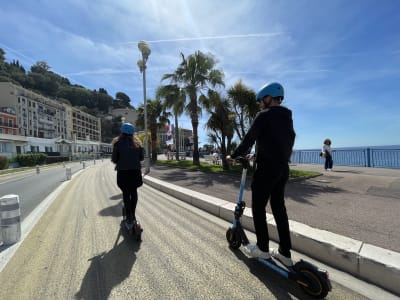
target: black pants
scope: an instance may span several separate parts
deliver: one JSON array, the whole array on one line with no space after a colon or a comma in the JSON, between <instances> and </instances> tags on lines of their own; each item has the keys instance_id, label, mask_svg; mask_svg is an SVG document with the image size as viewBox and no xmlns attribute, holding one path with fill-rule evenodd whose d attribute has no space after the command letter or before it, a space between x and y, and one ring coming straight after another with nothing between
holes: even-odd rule
<instances>
[{"instance_id":1,"label":"black pants","mask_svg":"<svg viewBox=\"0 0 400 300\"><path fill-rule=\"evenodd\" d=\"M332 156L328 153L326 151L325 164L325 169L332 169L333 165L333 163Z\"/></svg>"},{"instance_id":2,"label":"black pants","mask_svg":"<svg viewBox=\"0 0 400 300\"><path fill-rule=\"evenodd\" d=\"M139 177L141 181L141 170L121 170L117 172L117 185L121 190L123 195L123 199L126 215L128 221L132 221L136 219L135 212L137 204L138 198L137 190Z\"/></svg>"},{"instance_id":3,"label":"black pants","mask_svg":"<svg viewBox=\"0 0 400 300\"><path fill-rule=\"evenodd\" d=\"M284 199L285 186L289 177L289 169L288 165L269 165L267 166L258 166L253 177L253 181L251 186L252 190L252 211L258 246L262 251L269 251L269 237L266 216L266 206L270 197L271 209L277 226L279 237L279 248L281 253L290 258L291 243L288 219Z\"/></svg>"}]
</instances>

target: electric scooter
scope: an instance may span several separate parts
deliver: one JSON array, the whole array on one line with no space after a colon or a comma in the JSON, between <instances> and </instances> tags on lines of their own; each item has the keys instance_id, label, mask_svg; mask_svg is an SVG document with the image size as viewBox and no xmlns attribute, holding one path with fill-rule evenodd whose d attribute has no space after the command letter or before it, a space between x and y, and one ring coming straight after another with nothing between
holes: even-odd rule
<instances>
[{"instance_id":1,"label":"electric scooter","mask_svg":"<svg viewBox=\"0 0 400 300\"><path fill-rule=\"evenodd\" d=\"M132 225L128 225L126 216L126 212L123 201L122 204L122 211L123 219L121 222L121 227L125 228L125 230L127 230L129 235L132 235L138 242L141 241L141 237L143 230L143 229L140 223L139 223L136 219Z\"/></svg>"},{"instance_id":2,"label":"electric scooter","mask_svg":"<svg viewBox=\"0 0 400 300\"><path fill-rule=\"evenodd\" d=\"M258 258L257 260L267 267L271 269L286 278L296 282L305 293L315 298L325 298L331 289L331 285L328 272L319 268L312 264L303 260L300 260L290 267L285 266L278 261L272 258L268 259L264 259ZM242 216L246 205L242 199L244 190L247 172L250 165L248 160L244 157L237 157L235 161L240 162L243 168L237 205L236 205L234 213L233 225L226 231L226 237L230 247L233 249L238 249L241 245L245 246L249 244L249 241L246 235L240 220Z\"/></svg>"}]
</instances>

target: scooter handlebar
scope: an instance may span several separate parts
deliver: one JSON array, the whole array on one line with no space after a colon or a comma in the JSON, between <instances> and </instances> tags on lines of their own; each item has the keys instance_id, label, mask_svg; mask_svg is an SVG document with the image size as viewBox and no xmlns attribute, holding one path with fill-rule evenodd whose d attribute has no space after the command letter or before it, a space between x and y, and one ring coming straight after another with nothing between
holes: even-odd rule
<instances>
[{"instance_id":1,"label":"scooter handlebar","mask_svg":"<svg viewBox=\"0 0 400 300\"><path fill-rule=\"evenodd\" d=\"M242 156L239 156L235 158L236 162L239 162L242 166L244 169L248 169L250 165L249 161L246 157Z\"/></svg>"}]
</instances>

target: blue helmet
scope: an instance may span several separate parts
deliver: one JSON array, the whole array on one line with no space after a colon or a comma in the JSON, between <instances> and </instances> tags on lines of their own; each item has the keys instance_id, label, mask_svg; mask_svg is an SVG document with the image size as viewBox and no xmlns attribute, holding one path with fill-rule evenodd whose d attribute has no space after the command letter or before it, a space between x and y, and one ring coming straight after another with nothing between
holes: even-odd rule
<instances>
[{"instance_id":1,"label":"blue helmet","mask_svg":"<svg viewBox=\"0 0 400 300\"><path fill-rule=\"evenodd\" d=\"M120 129L122 131L120 132L126 134L130 135L133 135L135 130L134 131L134 126L130 123L123 123Z\"/></svg>"},{"instance_id":2,"label":"blue helmet","mask_svg":"<svg viewBox=\"0 0 400 300\"><path fill-rule=\"evenodd\" d=\"M281 97L281 100L285 99L284 98L284 89L282 85L278 83L274 82L275 83L268 83L263 86L258 92L256 96L256 100L259 101L263 98L269 95L270 96L274 98L279 97Z\"/></svg>"}]
</instances>

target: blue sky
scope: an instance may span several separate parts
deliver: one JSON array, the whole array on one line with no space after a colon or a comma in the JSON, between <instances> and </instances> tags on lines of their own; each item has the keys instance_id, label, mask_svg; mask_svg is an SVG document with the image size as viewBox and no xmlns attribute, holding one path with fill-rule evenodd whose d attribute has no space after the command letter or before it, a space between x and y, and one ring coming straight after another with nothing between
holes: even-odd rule
<instances>
[{"instance_id":1,"label":"blue sky","mask_svg":"<svg viewBox=\"0 0 400 300\"><path fill-rule=\"evenodd\" d=\"M1 0L0 15L0 47L5 50L7 61L18 60L27 70L38 61L46 61L53 71L66 77L73 83L80 84L90 89L105 88L112 97L120 91L129 95L135 108L143 101L142 78L137 65L140 55L136 42L146 40L152 48L147 70L147 96L152 99L163 74L173 72L180 63L180 51L187 56L198 50L213 54L218 61L217 67L224 71L226 88L230 88L239 80L256 91L266 82L277 81L285 86L285 105L293 110L294 123L297 134L295 149L319 148L326 137L331 138L333 147L368 146L400 144L400 87L400 2L385 0L324 1L308 0L267 1L233 0L171 0L165 1L89 0ZM204 125L206 116L204 115L199 127L201 144L207 143ZM191 128L189 116L181 115L180 124L186 128Z\"/></svg>"}]
</instances>

